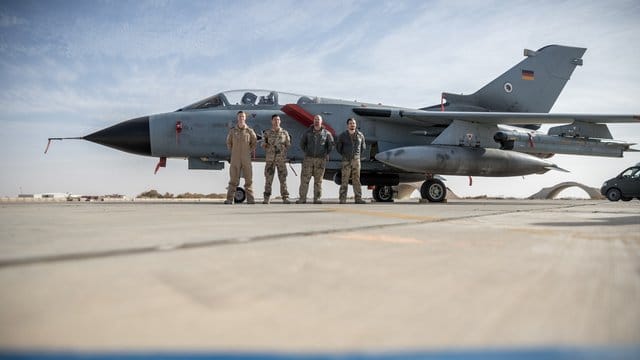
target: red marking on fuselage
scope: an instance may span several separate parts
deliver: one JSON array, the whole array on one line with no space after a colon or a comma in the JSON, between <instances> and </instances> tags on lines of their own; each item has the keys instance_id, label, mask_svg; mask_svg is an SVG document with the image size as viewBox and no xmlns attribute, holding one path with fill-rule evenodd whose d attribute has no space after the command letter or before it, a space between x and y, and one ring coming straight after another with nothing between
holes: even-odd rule
<instances>
[{"instance_id":1,"label":"red marking on fuselage","mask_svg":"<svg viewBox=\"0 0 640 360\"><path fill-rule=\"evenodd\" d=\"M313 124L314 115L311 114L303 109L303 108L296 104L288 104L280 108L283 112L306 127L312 126ZM335 131L330 125L323 121L323 125L335 138L336 134Z\"/></svg>"}]
</instances>

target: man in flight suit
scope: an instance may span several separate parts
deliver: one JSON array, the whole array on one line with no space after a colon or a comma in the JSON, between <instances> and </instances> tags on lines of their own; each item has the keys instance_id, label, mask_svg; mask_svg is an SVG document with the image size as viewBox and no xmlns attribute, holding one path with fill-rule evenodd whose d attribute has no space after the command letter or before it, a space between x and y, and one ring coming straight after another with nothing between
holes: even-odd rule
<instances>
[{"instance_id":1,"label":"man in flight suit","mask_svg":"<svg viewBox=\"0 0 640 360\"><path fill-rule=\"evenodd\" d=\"M363 204L366 202L362 198L360 175L361 164L360 159L361 154L366 148L364 135L357 129L356 119L350 117L347 121L347 130L340 134L337 141L336 146L337 151L342 155L341 184L339 192L339 198L340 204L346 203L347 192L349 180L351 180L356 204Z\"/></svg>"},{"instance_id":2,"label":"man in flight suit","mask_svg":"<svg viewBox=\"0 0 640 360\"><path fill-rule=\"evenodd\" d=\"M235 192L238 185L241 173L245 180L245 187L248 205L255 203L252 185L252 162L251 158L252 154L256 148L257 141L257 137L253 129L249 128L246 124L246 115L243 111L239 111L236 116L237 126L230 129L226 140L227 146L231 154L230 163L230 178L228 186L227 197L224 204L233 204Z\"/></svg>"},{"instance_id":3,"label":"man in flight suit","mask_svg":"<svg viewBox=\"0 0 640 360\"><path fill-rule=\"evenodd\" d=\"M264 204L269 204L272 191L272 184L276 168L278 173L278 177L280 184L280 193L284 204L290 204L286 181L287 173L286 163L287 159L287 151L291 145L290 137L287 131L280 127L281 121L280 117L276 113L271 118L272 128L265 131L263 136L264 140L262 146L265 150L266 154L265 171L264 170L265 177Z\"/></svg>"},{"instance_id":4,"label":"man in flight suit","mask_svg":"<svg viewBox=\"0 0 640 360\"><path fill-rule=\"evenodd\" d=\"M315 115L314 119L314 123L303 135L300 144L300 146L305 155L303 161L298 203L306 203L308 187L312 175L314 178L314 204L322 204L321 198L322 190L322 182L327 158L334 146L333 135L322 126L323 118L319 115Z\"/></svg>"}]
</instances>

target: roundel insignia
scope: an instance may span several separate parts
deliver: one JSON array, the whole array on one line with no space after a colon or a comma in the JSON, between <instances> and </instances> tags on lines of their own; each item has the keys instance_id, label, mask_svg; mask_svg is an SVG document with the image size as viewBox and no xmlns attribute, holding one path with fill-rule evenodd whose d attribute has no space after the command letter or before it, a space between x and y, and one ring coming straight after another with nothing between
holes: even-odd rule
<instances>
[{"instance_id":1,"label":"roundel insignia","mask_svg":"<svg viewBox=\"0 0 640 360\"><path fill-rule=\"evenodd\" d=\"M513 88L512 84L508 82L507 81L504 85L504 88L505 92L510 93L512 92Z\"/></svg>"}]
</instances>

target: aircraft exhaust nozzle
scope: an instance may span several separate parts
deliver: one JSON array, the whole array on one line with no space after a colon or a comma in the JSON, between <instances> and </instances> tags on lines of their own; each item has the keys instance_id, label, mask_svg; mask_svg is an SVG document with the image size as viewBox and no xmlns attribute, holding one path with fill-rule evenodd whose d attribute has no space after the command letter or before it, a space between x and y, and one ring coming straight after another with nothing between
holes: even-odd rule
<instances>
[{"instance_id":1,"label":"aircraft exhaust nozzle","mask_svg":"<svg viewBox=\"0 0 640 360\"><path fill-rule=\"evenodd\" d=\"M531 155L510 151L488 148L441 145L427 145L423 146L414 146L397 148L379 153L375 156L376 159L388 165L408 171L446 175L492 176L498 177L517 176L539 173L544 173L551 169L557 170L561 169L554 164Z\"/></svg>"},{"instance_id":2,"label":"aircraft exhaust nozzle","mask_svg":"<svg viewBox=\"0 0 640 360\"><path fill-rule=\"evenodd\" d=\"M119 150L139 155L151 156L151 151L149 125L149 117L145 116L121 122L112 126L98 131L83 137L83 139Z\"/></svg>"}]
</instances>

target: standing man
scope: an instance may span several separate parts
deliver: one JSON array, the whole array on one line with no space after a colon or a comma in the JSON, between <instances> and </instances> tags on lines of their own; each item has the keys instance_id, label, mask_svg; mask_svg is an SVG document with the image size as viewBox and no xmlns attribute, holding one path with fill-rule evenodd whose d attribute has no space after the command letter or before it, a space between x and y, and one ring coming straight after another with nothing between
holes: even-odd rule
<instances>
[{"instance_id":1,"label":"standing man","mask_svg":"<svg viewBox=\"0 0 640 360\"><path fill-rule=\"evenodd\" d=\"M322 126L323 118L319 115L315 115L313 124L303 135L300 144L300 146L305 155L303 161L302 168L301 181L299 191L299 199L295 203L306 203L309 182L312 175L314 178L314 204L322 204L321 198L322 192L322 182L327 158L334 146L333 135Z\"/></svg>"},{"instance_id":2,"label":"standing man","mask_svg":"<svg viewBox=\"0 0 640 360\"><path fill-rule=\"evenodd\" d=\"M339 192L339 198L340 204L345 204L347 195L349 180L351 180L356 204L363 204L366 202L362 198L360 175L361 164L360 161L360 155L366 148L364 135L357 129L356 119L350 117L347 121L347 130L340 134L337 141L336 146L337 151L342 155L341 184Z\"/></svg>"},{"instance_id":3,"label":"standing man","mask_svg":"<svg viewBox=\"0 0 640 360\"><path fill-rule=\"evenodd\" d=\"M287 159L287 151L291 145L291 141L288 132L280 127L281 121L279 115L275 114L271 117L272 128L264 132L264 141L262 145L266 153L265 172L264 170L265 177L264 204L269 204L272 191L272 185L274 174L277 169L280 186L280 193L284 204L290 204L286 181L287 173L286 163Z\"/></svg>"},{"instance_id":4,"label":"standing man","mask_svg":"<svg viewBox=\"0 0 640 360\"><path fill-rule=\"evenodd\" d=\"M249 128L246 124L246 113L239 111L236 116L237 126L230 129L226 140L227 146L231 154L230 163L230 178L228 186L227 198L224 203L227 204L233 204L235 191L238 185L241 173L245 180L245 187L248 204L255 204L252 186L252 163L251 158L252 154L256 148L257 141L257 137L253 129Z\"/></svg>"}]
</instances>

